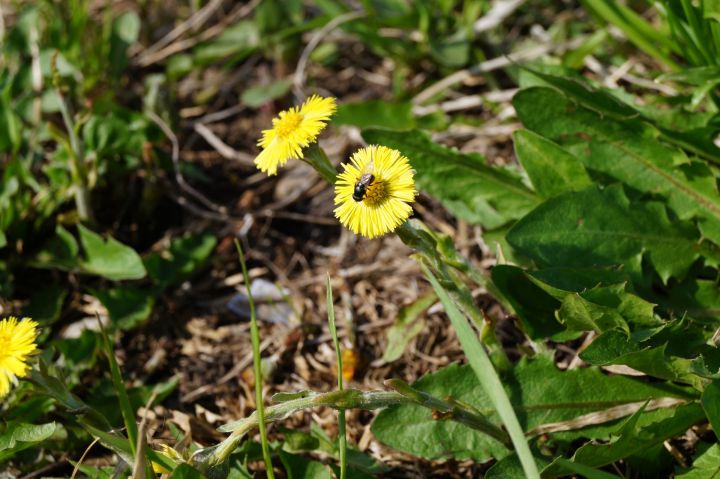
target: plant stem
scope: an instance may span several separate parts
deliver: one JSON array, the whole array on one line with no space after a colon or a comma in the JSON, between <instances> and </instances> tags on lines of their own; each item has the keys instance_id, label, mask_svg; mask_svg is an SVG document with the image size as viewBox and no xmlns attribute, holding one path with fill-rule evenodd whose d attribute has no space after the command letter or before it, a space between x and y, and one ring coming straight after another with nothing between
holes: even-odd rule
<instances>
[{"instance_id":1,"label":"plant stem","mask_svg":"<svg viewBox=\"0 0 720 479\"><path fill-rule=\"evenodd\" d=\"M239 242L236 238L235 244L238 252L248 297L248 301L251 314L251 336L253 355L253 365L255 381L256 410L254 414L257 414L259 422L259 429L263 456L266 467L266 471L268 479L274 479L274 472L268 444L266 425L265 420L263 394L262 388L263 384L262 374L259 332L254 302L248 273L243 251Z\"/></svg>"},{"instance_id":2,"label":"plant stem","mask_svg":"<svg viewBox=\"0 0 720 479\"><path fill-rule=\"evenodd\" d=\"M506 432L492 423L479 413L457 402L444 401L423 392L416 390L399 380L391 380L386 383L396 391L362 391L355 389L348 389L323 393L308 393L273 406L268 407L265 411L264 422L268 423L285 418L299 410L317 407L328 407L340 410L356 408L370 410L401 404L415 404L442 413L442 419L452 420L489 435L510 449L511 442ZM192 464L202 472L206 472L221 469L230 455L237 447L247 433L261 424L257 410L248 417L220 427L220 431L232 433L222 442L216 446L198 451L193 455Z\"/></svg>"},{"instance_id":3,"label":"plant stem","mask_svg":"<svg viewBox=\"0 0 720 479\"><path fill-rule=\"evenodd\" d=\"M75 191L75 202L78 215L81 221L93 221L93 214L90 202L90 196L87 184L87 172L85 168L83 146L78 137L73 120L61 89L60 80L55 63L57 52L52 58L53 81L58 98L58 104L63 121L67 130L70 143L70 161L71 175L74 183Z\"/></svg>"},{"instance_id":4,"label":"plant stem","mask_svg":"<svg viewBox=\"0 0 720 479\"><path fill-rule=\"evenodd\" d=\"M336 180L337 172L336 168L332 164L325 153L320 147L317 142L311 145L304 151L305 155L303 160L311 166L327 181L332 185L334 185Z\"/></svg>"}]
</instances>

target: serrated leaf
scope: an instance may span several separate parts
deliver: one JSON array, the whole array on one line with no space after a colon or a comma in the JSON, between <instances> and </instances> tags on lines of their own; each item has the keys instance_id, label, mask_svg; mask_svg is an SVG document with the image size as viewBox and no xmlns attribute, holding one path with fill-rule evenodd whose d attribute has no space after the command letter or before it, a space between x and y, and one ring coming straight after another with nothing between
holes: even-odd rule
<instances>
[{"instance_id":1,"label":"serrated leaf","mask_svg":"<svg viewBox=\"0 0 720 479\"><path fill-rule=\"evenodd\" d=\"M690 366L690 360L676 357L669 357L666 353L666 344L658 346L644 345L635 341L624 333L616 330L612 330L604 333L596 338L580 355L581 359L591 364L601 366L616 364L626 365L655 377L671 380L679 380L683 379L687 382L693 382L687 379Z\"/></svg>"},{"instance_id":2,"label":"serrated leaf","mask_svg":"<svg viewBox=\"0 0 720 479\"><path fill-rule=\"evenodd\" d=\"M513 142L517 158L527 173L536 191L544 198L548 198L570 190L579 190L590 186L592 182L581 162L573 155L554 143L528 130L519 130L514 133Z\"/></svg>"},{"instance_id":3,"label":"serrated leaf","mask_svg":"<svg viewBox=\"0 0 720 479\"><path fill-rule=\"evenodd\" d=\"M549 357L541 356L533 360L523 359L502 379L523 428L527 431L543 424L569 420L581 415L619 405L663 397L675 397L681 394L680 390L673 391L663 384L654 385L622 376L606 376L595 368L577 369L563 372L557 369ZM489 437L455 422L434 420L430 412L418 406L404 405L387 408L376 417L372 429L378 439L394 448L429 459L453 457L483 461L493 457L500 459L508 454L507 449ZM470 405L493 420L497 419L483 390L469 366L459 366L454 364L435 373L426 375L412 386L417 389L441 397L449 396Z\"/></svg>"},{"instance_id":4,"label":"serrated leaf","mask_svg":"<svg viewBox=\"0 0 720 479\"><path fill-rule=\"evenodd\" d=\"M146 271L141 258L134 250L111 237L104 241L102 237L81 225L77 225L81 243L85 253L85 259L78 264L85 272L98 275L113 280L138 279L145 277Z\"/></svg>"},{"instance_id":5,"label":"serrated leaf","mask_svg":"<svg viewBox=\"0 0 720 479\"><path fill-rule=\"evenodd\" d=\"M510 170L487 165L483 157L477 154L466 154L436 144L423 132L415 130L399 132L384 130L370 129L363 131L363 137L370 143L380 144L396 149L409 158L411 166L416 170L416 179L418 187L438 199L456 216L474 224L481 224L490 229L499 227L526 214L540 202L538 196L523 184L518 174Z\"/></svg>"},{"instance_id":6,"label":"serrated leaf","mask_svg":"<svg viewBox=\"0 0 720 479\"><path fill-rule=\"evenodd\" d=\"M588 443L578 449L572 458L573 462L592 467L600 467L637 453L662 442L666 439L685 432L691 426L702 420L704 416L698 404L690 403L676 408L671 416L650 424L640 425L639 420L643 412L642 408L625 421L620 428L616 437L607 444L600 444ZM573 471L560 463L555 462L543 470L543 476L554 477L569 474Z\"/></svg>"},{"instance_id":7,"label":"serrated leaf","mask_svg":"<svg viewBox=\"0 0 720 479\"><path fill-rule=\"evenodd\" d=\"M698 218L705 236L720 245L720 196L714 174L704 163L690 160L681 150L667 146L659 140L659 131L640 121L615 121L605 116L577 105L562 94L549 88L536 87L521 91L513 98L513 103L523 124L528 128L551 140L556 141L578 157L588 169L600 172L625 183L642 192L667 196L671 208L680 219Z\"/></svg>"},{"instance_id":8,"label":"serrated leaf","mask_svg":"<svg viewBox=\"0 0 720 479\"><path fill-rule=\"evenodd\" d=\"M640 258L645 252L660 276L665 282L672 276L681 278L703 250L698 243L698 236L692 226L678 221L670 222L662 204L653 202L630 203L621 186L613 185L603 190L594 187L578 192L571 192L549 199L514 225L508 233L507 240L512 246L542 265L557 267L597 267L624 264L629 273L640 274Z\"/></svg>"}]
</instances>

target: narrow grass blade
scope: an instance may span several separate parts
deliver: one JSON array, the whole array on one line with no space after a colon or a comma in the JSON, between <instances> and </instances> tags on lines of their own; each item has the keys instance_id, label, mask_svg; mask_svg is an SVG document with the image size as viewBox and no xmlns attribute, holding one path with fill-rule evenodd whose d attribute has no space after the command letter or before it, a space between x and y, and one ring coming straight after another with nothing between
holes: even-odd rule
<instances>
[{"instance_id":1,"label":"narrow grass blade","mask_svg":"<svg viewBox=\"0 0 720 479\"><path fill-rule=\"evenodd\" d=\"M131 405L116 358L107 333L98 317L98 322L100 325L103 345L109 361L112 382L118 396L118 401L126 428L130 447L134 458L136 454L136 448L138 433L137 424L135 420L135 413Z\"/></svg>"},{"instance_id":2,"label":"narrow grass blade","mask_svg":"<svg viewBox=\"0 0 720 479\"><path fill-rule=\"evenodd\" d=\"M268 479L274 479L274 473L268 444L267 431L265 420L264 404L262 387L263 383L261 363L260 343L255 306L251 290L251 286L244 255L242 248L237 238L235 242L246 288L251 315L251 336L253 355L253 361L255 381L256 405L256 409L259 421L258 424L261 440L262 451Z\"/></svg>"},{"instance_id":3,"label":"narrow grass blade","mask_svg":"<svg viewBox=\"0 0 720 479\"><path fill-rule=\"evenodd\" d=\"M503 423L510 437L527 479L540 479L539 472L514 410L491 361L479 339L467 320L455 305L447 292L440 284L428 267L421 263L421 267L428 278L441 301L459 339L470 364L480 383L491 400Z\"/></svg>"},{"instance_id":4,"label":"narrow grass blade","mask_svg":"<svg viewBox=\"0 0 720 479\"><path fill-rule=\"evenodd\" d=\"M334 311L332 288L329 275L326 282L327 300L327 307L329 328L333 339L337 360L338 382L338 390L342 391L344 389L343 380L343 370L341 350L336 327ZM345 411L341 409L338 412L338 435L340 462L340 479L345 479L347 471L347 451L346 422Z\"/></svg>"}]
</instances>

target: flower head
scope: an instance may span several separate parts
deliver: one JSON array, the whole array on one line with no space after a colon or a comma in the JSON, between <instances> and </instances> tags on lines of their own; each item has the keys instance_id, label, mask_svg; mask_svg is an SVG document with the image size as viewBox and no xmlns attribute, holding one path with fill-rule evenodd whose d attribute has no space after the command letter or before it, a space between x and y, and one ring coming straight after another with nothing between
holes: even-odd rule
<instances>
[{"instance_id":1,"label":"flower head","mask_svg":"<svg viewBox=\"0 0 720 479\"><path fill-rule=\"evenodd\" d=\"M394 230L410 216L412 209L409 203L413 202L416 194L413 171L407 158L398 151L382 146L373 145L359 150L352 155L350 163L343 164L344 171L338 174L335 186L335 215L341 223L357 234L372 238L383 235Z\"/></svg>"},{"instance_id":2,"label":"flower head","mask_svg":"<svg viewBox=\"0 0 720 479\"><path fill-rule=\"evenodd\" d=\"M9 393L11 385L17 381L17 377L25 377L30 367L27 363L29 356L37 351L35 341L38 335L38 324L27 317L19 321L13 316L0 320L0 399Z\"/></svg>"},{"instance_id":3,"label":"flower head","mask_svg":"<svg viewBox=\"0 0 720 479\"><path fill-rule=\"evenodd\" d=\"M323 98L314 94L303 103L302 107L294 107L280 113L278 117L273 119L273 129L263 130L263 135L257 145L264 148L254 161L258 169L271 175L276 175L278 166L283 166L290 159L303 159L303 149L316 141L318 135L324 128L328 120L336 110L336 102L334 98Z\"/></svg>"}]
</instances>

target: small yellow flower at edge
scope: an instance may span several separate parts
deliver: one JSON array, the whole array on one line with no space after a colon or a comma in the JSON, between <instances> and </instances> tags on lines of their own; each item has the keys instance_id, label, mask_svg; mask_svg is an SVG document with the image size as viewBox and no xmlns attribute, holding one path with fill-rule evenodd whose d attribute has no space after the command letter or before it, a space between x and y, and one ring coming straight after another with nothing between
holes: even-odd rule
<instances>
[{"instance_id":1,"label":"small yellow flower at edge","mask_svg":"<svg viewBox=\"0 0 720 479\"><path fill-rule=\"evenodd\" d=\"M374 145L357 150L351 158L350 163L343 164L344 171L338 174L335 186L335 215L341 223L355 233L370 238L381 236L394 230L408 219L413 210L409 204L415 201L416 192L413 172L408 159L396 150L381 146Z\"/></svg>"},{"instance_id":2,"label":"small yellow flower at edge","mask_svg":"<svg viewBox=\"0 0 720 479\"><path fill-rule=\"evenodd\" d=\"M37 323L29 318L24 318L19 321L13 316L0 320L0 398L5 397L10 391L11 386L17 382L17 378L26 376L30 368L28 360L31 355L37 352L36 340L39 332Z\"/></svg>"},{"instance_id":3,"label":"small yellow flower at edge","mask_svg":"<svg viewBox=\"0 0 720 479\"><path fill-rule=\"evenodd\" d=\"M275 175L279 166L283 166L289 159L303 159L303 149L316 141L318 135L325 127L328 120L336 110L336 102L334 98L325 98L314 95L309 98L299 107L293 107L288 110L280 112L278 117L273 119L273 128L263 131L263 135L257 144L263 149L254 161L258 169L270 175Z\"/></svg>"}]
</instances>

